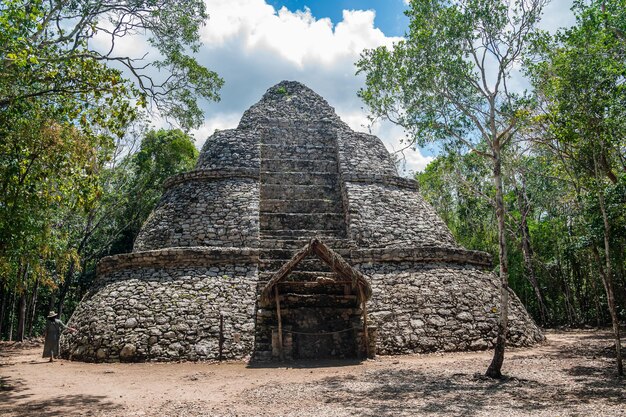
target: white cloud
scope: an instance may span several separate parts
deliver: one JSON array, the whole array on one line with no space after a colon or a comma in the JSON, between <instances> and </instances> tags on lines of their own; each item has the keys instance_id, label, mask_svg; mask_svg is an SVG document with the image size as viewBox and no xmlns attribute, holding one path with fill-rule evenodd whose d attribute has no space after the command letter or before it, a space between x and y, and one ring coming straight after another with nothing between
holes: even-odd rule
<instances>
[{"instance_id":1,"label":"white cloud","mask_svg":"<svg viewBox=\"0 0 626 417\"><path fill-rule=\"evenodd\" d=\"M262 0L207 0L207 7L211 18L202 33L203 47L200 58L201 63L217 72L227 81L221 92L222 101L218 103L206 103L207 121L195 134L199 145L216 129L234 128L243 112L258 100L268 88L284 79L303 82L327 100L343 120L355 130L366 131L368 122L362 103L355 93L365 84L362 76L355 76L356 69L354 65L363 49L391 44L400 39L387 36L374 25L375 12L371 10L344 10L342 20L335 24L328 18L316 19L308 9L292 12L283 7L277 11ZM391 152L400 148L399 139L403 137L402 130L388 123L373 127L372 133L380 137ZM407 157L407 165L410 170L422 170L428 159L413 150L414 155Z\"/></svg>"},{"instance_id":2,"label":"white cloud","mask_svg":"<svg viewBox=\"0 0 626 417\"><path fill-rule=\"evenodd\" d=\"M210 115L200 127L192 132L197 147L201 148L205 140L217 130L222 130L231 129L237 126L242 114L237 112L232 112L228 113L221 113Z\"/></svg>"},{"instance_id":3,"label":"white cloud","mask_svg":"<svg viewBox=\"0 0 626 417\"><path fill-rule=\"evenodd\" d=\"M201 34L204 45L199 56L200 63L217 72L227 82L221 92L222 101L215 103L203 103L206 119L202 127L193 132L199 147L217 129L234 128L245 110L260 99L263 93L271 86L285 79L303 82L325 98L336 110L339 116L356 131L370 131L381 138L391 153L403 149L401 139L405 136L402 129L389 123L378 123L370 127L362 103L355 94L364 84L364 76L355 76L355 63L363 49L392 44L400 38L388 37L374 25L375 12L371 10L344 10L341 22L332 22L329 18L316 19L309 9L293 12L283 7L278 11L262 0L206 0L210 19ZM553 0L546 8L541 26L550 31L573 23L573 17L569 9L573 0ZM126 37L116 45L116 52L123 55L138 56L149 50L151 58L155 58L156 51L148 45L143 36ZM422 169L433 157L425 157L420 151L405 150L404 155L406 163L405 175ZM102 49L107 48L109 39L102 34L93 41ZM519 88L527 87L523 80L518 80ZM162 120L154 119L155 125L164 125Z\"/></svg>"},{"instance_id":4,"label":"white cloud","mask_svg":"<svg viewBox=\"0 0 626 417\"><path fill-rule=\"evenodd\" d=\"M285 6L276 12L274 8L258 0L241 1L207 0L207 7L212 17L203 31L202 38L208 49L218 49L225 46L228 42L238 38L243 41L239 43L247 51L263 51L274 56L278 59L290 62L301 68L321 63L331 66L343 57L356 57L363 49L391 43L395 39L387 37L373 25L375 13L373 10L343 10L343 20L335 25L328 18L316 19L307 7L302 11L291 12Z\"/></svg>"},{"instance_id":5,"label":"white cloud","mask_svg":"<svg viewBox=\"0 0 626 417\"><path fill-rule=\"evenodd\" d=\"M570 10L573 4L573 0L551 0L546 6L543 11L542 18L539 24L539 27L544 30L554 33L559 29L572 26L575 24L575 19L574 15Z\"/></svg>"}]
</instances>

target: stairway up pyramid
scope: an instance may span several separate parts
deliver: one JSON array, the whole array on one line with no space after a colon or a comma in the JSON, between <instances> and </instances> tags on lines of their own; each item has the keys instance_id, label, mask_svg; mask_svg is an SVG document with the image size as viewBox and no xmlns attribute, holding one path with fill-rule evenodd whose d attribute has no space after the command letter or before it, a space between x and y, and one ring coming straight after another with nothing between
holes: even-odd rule
<instances>
[{"instance_id":1,"label":"stairway up pyramid","mask_svg":"<svg viewBox=\"0 0 626 417\"><path fill-rule=\"evenodd\" d=\"M360 356L368 336L377 354L486 349L494 345L499 307L498 279L491 271L490 255L460 247L446 226L421 196L416 181L399 177L391 156L377 137L350 129L323 98L299 82L284 81L269 89L260 101L245 111L237 128L215 132L205 143L195 169L167 180L163 197L143 226L130 253L104 258L99 262L96 281L69 321L81 331L62 337L63 355L81 361L158 361L232 359L320 358L340 358ZM271 281L314 237L367 281L372 297L364 300L346 274L314 257L303 259L278 281ZM543 336L515 294L511 294L509 344L523 347L543 340ZM274 283L275 299L262 301L260 294ZM370 331L364 324L366 310Z\"/></svg>"}]
</instances>

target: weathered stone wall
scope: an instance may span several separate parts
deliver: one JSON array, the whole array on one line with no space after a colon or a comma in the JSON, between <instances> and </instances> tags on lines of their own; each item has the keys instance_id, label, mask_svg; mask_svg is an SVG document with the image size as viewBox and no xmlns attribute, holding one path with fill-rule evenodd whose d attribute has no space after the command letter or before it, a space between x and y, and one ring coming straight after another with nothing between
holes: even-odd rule
<instances>
[{"instance_id":1,"label":"weathered stone wall","mask_svg":"<svg viewBox=\"0 0 626 417\"><path fill-rule=\"evenodd\" d=\"M457 247L453 237L446 225L436 214L433 210L414 189L390 185L346 182L344 186L348 220L348 235L360 246L366 247L415 246L432 246Z\"/></svg>"},{"instance_id":2,"label":"weathered stone wall","mask_svg":"<svg viewBox=\"0 0 626 417\"><path fill-rule=\"evenodd\" d=\"M265 125L269 121L279 119L305 121L328 121L347 127L339 118L332 107L320 96L309 90L304 92L301 84L297 82L283 81L266 92L260 101L245 111L238 126L239 130L254 128Z\"/></svg>"},{"instance_id":3,"label":"weathered stone wall","mask_svg":"<svg viewBox=\"0 0 626 417\"><path fill-rule=\"evenodd\" d=\"M176 184L166 191L158 205L145 223L134 244L134 251L140 251L170 247L199 246L218 246L257 247L259 232L259 180L248 178L225 178L209 180L189 181Z\"/></svg>"},{"instance_id":4,"label":"weathered stone wall","mask_svg":"<svg viewBox=\"0 0 626 417\"><path fill-rule=\"evenodd\" d=\"M499 313L499 300L498 279L494 274L482 271L474 266L444 263L423 263L403 262L358 265L358 269L370 278L374 295L368 304L371 321L377 325L377 345L379 354L400 354L418 352L468 350L481 350L493 347L497 333L497 320ZM515 294L511 292L510 299L508 343L513 346L529 346L545 339L534 323Z\"/></svg>"},{"instance_id":5,"label":"weathered stone wall","mask_svg":"<svg viewBox=\"0 0 626 417\"><path fill-rule=\"evenodd\" d=\"M349 129L337 130L338 151L341 174L375 176L398 176L395 165L391 156L380 139L375 136L363 133L353 131Z\"/></svg>"},{"instance_id":6,"label":"weathered stone wall","mask_svg":"<svg viewBox=\"0 0 626 417\"><path fill-rule=\"evenodd\" d=\"M347 256L353 264L361 264L383 262L392 262L435 263L439 262L457 264L469 264L484 269L490 268L492 264L492 258L490 254L484 252L468 250L463 248L437 247L412 247L408 246L398 248L394 247L359 249L354 249L349 251Z\"/></svg>"},{"instance_id":7,"label":"weathered stone wall","mask_svg":"<svg viewBox=\"0 0 626 417\"><path fill-rule=\"evenodd\" d=\"M99 264L96 284L69 322L81 332L63 336L64 356L90 361L191 360L216 359L223 339L223 358L243 359L254 352L259 359L276 357L277 338L274 306L256 311L257 292L311 237L318 236L370 279L374 295L367 305L378 336L378 353L389 354L443 350L485 349L493 345L496 329L499 292L496 278L483 270L492 264L488 254L459 248L445 224L419 194L417 182L398 176L393 160L378 137L351 131L322 97L297 82L283 82L267 91L262 100L245 112L237 129L217 132L206 141L195 170L172 177L164 185L166 193L137 236L133 253L104 258ZM343 334L345 329L360 323L360 309L348 283L327 284L337 278L326 264L305 259L289 276L295 282L282 285L284 309L285 341L294 357L350 356L363 336L356 329L354 334ZM512 293L510 343L521 347L542 340L541 333ZM341 332L337 337L326 332Z\"/></svg>"},{"instance_id":8,"label":"weathered stone wall","mask_svg":"<svg viewBox=\"0 0 626 417\"><path fill-rule=\"evenodd\" d=\"M259 145L259 137L257 132L231 129L217 132L207 139L203 147L196 165L196 169L217 169L240 168L254 168L258 170L260 164Z\"/></svg>"},{"instance_id":9,"label":"weathered stone wall","mask_svg":"<svg viewBox=\"0 0 626 417\"><path fill-rule=\"evenodd\" d=\"M137 361L206 360L219 359L220 336L223 337L222 358L227 359L240 359L252 353L254 338L254 324L257 277L257 264L243 264L201 267L139 268L123 269L101 275L87 298L83 300L73 315L71 325L78 327L79 333L63 335L62 344L63 356L73 359L88 361ZM222 329L220 332L220 314L222 318Z\"/></svg>"}]
</instances>

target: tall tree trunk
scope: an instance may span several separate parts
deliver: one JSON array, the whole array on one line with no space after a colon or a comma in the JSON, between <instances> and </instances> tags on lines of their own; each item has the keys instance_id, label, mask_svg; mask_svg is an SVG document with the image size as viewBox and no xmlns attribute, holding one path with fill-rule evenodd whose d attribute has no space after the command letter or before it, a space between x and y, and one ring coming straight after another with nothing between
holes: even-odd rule
<instances>
[{"instance_id":1,"label":"tall tree trunk","mask_svg":"<svg viewBox=\"0 0 626 417\"><path fill-rule=\"evenodd\" d=\"M518 206L521 215L520 222L520 226L522 234L521 241L521 246L523 255L525 276L531 285L538 303L540 316L541 324L545 325L547 321L547 311L536 276L533 264L533 252L530 239L530 234L527 220L527 216L530 209L528 201L526 197L525 181L522 176L521 189L516 187Z\"/></svg>"},{"instance_id":2,"label":"tall tree trunk","mask_svg":"<svg viewBox=\"0 0 626 417\"><path fill-rule=\"evenodd\" d=\"M27 293L26 282L28 274L29 265L27 263L20 271L19 281L20 285L19 291L18 318L17 330L15 340L19 342L23 341L25 332L26 317L27 307Z\"/></svg>"},{"instance_id":3,"label":"tall tree trunk","mask_svg":"<svg viewBox=\"0 0 626 417\"><path fill-rule=\"evenodd\" d=\"M7 313L7 306L9 295L9 290L8 288L0 287L0 289L2 292L2 300L0 310L0 340L2 340L3 331L6 327L5 323L5 319L8 317L6 313Z\"/></svg>"},{"instance_id":4,"label":"tall tree trunk","mask_svg":"<svg viewBox=\"0 0 626 417\"><path fill-rule=\"evenodd\" d=\"M616 254L616 263L618 270L615 272L618 274L617 285L619 286L621 281L621 286L626 286L626 276L625 265L626 263L624 257L624 248L623 244L620 240L617 245L617 249L614 253Z\"/></svg>"},{"instance_id":5,"label":"tall tree trunk","mask_svg":"<svg viewBox=\"0 0 626 417\"><path fill-rule=\"evenodd\" d=\"M598 290L598 286L596 282L595 277L593 274L592 268L589 268L589 283L591 284L591 288L593 288L594 299L594 303L596 307L596 328L602 326L603 319L602 314L602 307L600 301L600 291ZM587 258L589 261L589 265L593 265L593 258L587 252ZM597 262L600 258L598 255L596 259ZM597 256L597 252L593 254Z\"/></svg>"},{"instance_id":6,"label":"tall tree trunk","mask_svg":"<svg viewBox=\"0 0 626 417\"><path fill-rule=\"evenodd\" d=\"M486 372L486 376L493 378L502 378L501 370L503 365L508 325L508 312L509 296L508 273L508 265L506 235L505 220L505 208L503 198L503 188L501 172L502 164L499 146L496 142L494 145L494 161L493 178L496 189L496 213L498 226L500 279L500 312L497 330L497 338L492 361Z\"/></svg>"},{"instance_id":7,"label":"tall tree trunk","mask_svg":"<svg viewBox=\"0 0 626 417\"><path fill-rule=\"evenodd\" d=\"M14 291L13 294L11 305L9 313L9 324L8 339L9 341L13 341L13 331L14 327L15 311L15 302L16 304L17 291Z\"/></svg>"},{"instance_id":8,"label":"tall tree trunk","mask_svg":"<svg viewBox=\"0 0 626 417\"><path fill-rule=\"evenodd\" d=\"M610 242L609 238L610 234L610 224L609 224L605 206L603 191L601 189L598 194L601 212L602 214L604 226L604 254L606 267L604 275L602 274L605 284L605 288L607 295L607 300L612 323L615 341L615 346L617 366L618 375L622 376L624 375L621 349L620 326L619 319L617 315L613 286L612 272L612 268L610 256Z\"/></svg>"},{"instance_id":9,"label":"tall tree trunk","mask_svg":"<svg viewBox=\"0 0 626 417\"><path fill-rule=\"evenodd\" d=\"M24 340L25 328L26 315L27 307L27 298L26 291L22 291L19 297L18 312L18 319L17 330L15 338L16 341L20 342Z\"/></svg>"},{"instance_id":10,"label":"tall tree trunk","mask_svg":"<svg viewBox=\"0 0 626 417\"><path fill-rule=\"evenodd\" d=\"M576 310L574 306L574 300L569 283L567 279L567 274L563 270L562 265L559 261L558 266L558 273L561 280L562 287L565 294L565 306L567 314L568 320L568 326L573 327L578 321Z\"/></svg>"},{"instance_id":11,"label":"tall tree trunk","mask_svg":"<svg viewBox=\"0 0 626 417\"><path fill-rule=\"evenodd\" d=\"M601 327L602 321L602 310L599 297L599 292L597 286L596 281L594 277L590 277L589 281L593 291L594 295L594 302L596 313L596 327Z\"/></svg>"},{"instance_id":12,"label":"tall tree trunk","mask_svg":"<svg viewBox=\"0 0 626 417\"><path fill-rule=\"evenodd\" d=\"M562 288L564 295L565 310L567 317L569 326L573 326L577 319L577 315L574 306L574 302L568 280L567 281L568 272L564 270L563 263L561 257L561 248L558 244L556 254L556 270L557 278Z\"/></svg>"},{"instance_id":13,"label":"tall tree trunk","mask_svg":"<svg viewBox=\"0 0 626 417\"><path fill-rule=\"evenodd\" d=\"M29 313L27 330L28 338L31 338L33 330L36 313L36 309L38 297L38 291L39 279L36 279L34 285L29 305Z\"/></svg>"},{"instance_id":14,"label":"tall tree trunk","mask_svg":"<svg viewBox=\"0 0 626 417\"><path fill-rule=\"evenodd\" d=\"M624 374L621 350L620 325L616 309L613 286L612 267L610 253L610 241L611 231L606 208L603 185L600 179L600 164L598 160L598 156L594 149L593 158L597 184L597 191L598 201L603 220L604 250L605 269L604 273L601 272L607 297L607 301L612 322L615 341L616 358L618 375L623 376ZM595 257L597 257L599 266L603 266L600 261L598 251L594 244ZM600 145L604 150L604 142L600 139Z\"/></svg>"}]
</instances>

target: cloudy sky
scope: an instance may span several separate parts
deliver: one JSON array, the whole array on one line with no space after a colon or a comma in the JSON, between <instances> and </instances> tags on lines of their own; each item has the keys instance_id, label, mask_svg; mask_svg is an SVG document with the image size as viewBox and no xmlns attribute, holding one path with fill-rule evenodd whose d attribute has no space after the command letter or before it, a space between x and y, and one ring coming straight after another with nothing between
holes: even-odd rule
<instances>
[{"instance_id":1,"label":"cloudy sky","mask_svg":"<svg viewBox=\"0 0 626 417\"><path fill-rule=\"evenodd\" d=\"M282 80L296 80L302 82L324 97L336 110L340 117L355 130L367 131L366 111L355 93L364 84L364 78L355 76L355 63L363 49L391 44L404 34L409 21L403 13L406 8L406 0L206 0L211 18L202 33L203 47L198 57L200 63L217 72L225 80L220 103L205 103L206 123L194 133L199 147L215 129L235 128L244 110L256 102L268 88ZM552 30L573 23L570 0L554 0L544 11L543 27ZM382 139L390 151L400 149L399 141L403 136L402 129L385 123L374 125L371 131ZM405 152L406 172L423 169L436 151L432 148Z\"/></svg>"}]
</instances>

